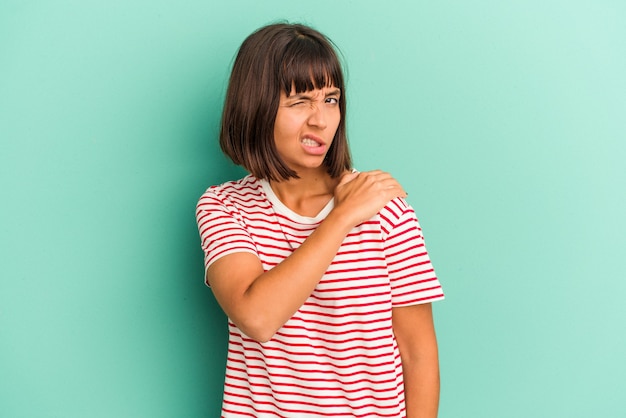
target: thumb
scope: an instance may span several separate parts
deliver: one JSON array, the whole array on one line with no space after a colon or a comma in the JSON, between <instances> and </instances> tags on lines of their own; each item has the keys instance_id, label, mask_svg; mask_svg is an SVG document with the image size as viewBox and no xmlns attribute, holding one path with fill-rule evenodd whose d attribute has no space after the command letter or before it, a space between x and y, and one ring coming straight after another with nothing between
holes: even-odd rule
<instances>
[{"instance_id":1,"label":"thumb","mask_svg":"<svg viewBox=\"0 0 626 418\"><path fill-rule=\"evenodd\" d=\"M359 175L359 172L355 170L352 171L343 175L342 176L339 182L338 186L341 186L351 181Z\"/></svg>"}]
</instances>

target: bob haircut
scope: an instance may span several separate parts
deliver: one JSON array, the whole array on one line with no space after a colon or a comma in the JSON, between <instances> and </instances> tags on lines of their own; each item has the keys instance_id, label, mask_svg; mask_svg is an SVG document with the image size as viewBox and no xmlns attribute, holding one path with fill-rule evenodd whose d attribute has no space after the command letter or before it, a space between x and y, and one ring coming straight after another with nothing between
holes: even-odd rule
<instances>
[{"instance_id":1,"label":"bob haircut","mask_svg":"<svg viewBox=\"0 0 626 418\"><path fill-rule=\"evenodd\" d=\"M331 145L322 164L334 179L351 168L351 158L346 135L345 118L346 103L345 88L341 64L331 41L319 32L305 25L280 23L262 27L245 39L236 56L230 78L222 116L220 139L220 148L236 164L242 166L257 178L280 181L298 177L295 171L291 170L280 157L276 149L274 137L274 127L282 90L288 97L294 87L297 94L316 89L333 86L341 90L339 105L341 119Z\"/></svg>"}]
</instances>

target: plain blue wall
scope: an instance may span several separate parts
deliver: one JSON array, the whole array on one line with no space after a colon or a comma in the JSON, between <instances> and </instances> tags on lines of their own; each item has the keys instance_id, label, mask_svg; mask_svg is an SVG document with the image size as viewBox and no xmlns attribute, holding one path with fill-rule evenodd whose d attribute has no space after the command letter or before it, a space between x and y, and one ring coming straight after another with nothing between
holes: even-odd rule
<instances>
[{"instance_id":1,"label":"plain blue wall","mask_svg":"<svg viewBox=\"0 0 626 418\"><path fill-rule=\"evenodd\" d=\"M54 417L213 417L219 414L227 337L225 318L202 280L202 258L194 217L195 202L207 186L244 175L221 155L215 139L230 62L243 38L259 26L280 19L310 23L331 37L342 49L348 66L349 134L358 169L386 168L403 182L424 229L430 252L448 298L435 306L442 365L441 418L625 417L623 397L626 369L624 235L626 231L626 123L626 5L620 1L407 1L187 1L2 1L0 9L0 418Z\"/></svg>"}]
</instances>

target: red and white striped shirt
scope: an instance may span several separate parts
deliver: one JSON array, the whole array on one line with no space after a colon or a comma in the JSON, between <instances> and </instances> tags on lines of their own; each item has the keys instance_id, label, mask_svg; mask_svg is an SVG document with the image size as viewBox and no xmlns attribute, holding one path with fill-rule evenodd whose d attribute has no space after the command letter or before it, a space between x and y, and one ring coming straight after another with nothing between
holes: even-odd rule
<instances>
[{"instance_id":1,"label":"red and white striped shirt","mask_svg":"<svg viewBox=\"0 0 626 418\"><path fill-rule=\"evenodd\" d=\"M405 407L402 368L398 347L392 329L392 308L436 301L444 297L427 253L419 224L412 208L401 198L390 201L376 216L354 228L345 239L328 269L311 295L301 307L267 343L259 343L248 337L229 320L229 342L222 413L222 417L329 417L336 418L359 417L405 417ZM309 236L332 209L332 201L314 218L300 216L281 203L267 182L249 175L240 180L209 188L199 200L196 215L207 267L220 257L237 252L248 252L258 255L266 272L287 257Z\"/></svg>"}]
</instances>

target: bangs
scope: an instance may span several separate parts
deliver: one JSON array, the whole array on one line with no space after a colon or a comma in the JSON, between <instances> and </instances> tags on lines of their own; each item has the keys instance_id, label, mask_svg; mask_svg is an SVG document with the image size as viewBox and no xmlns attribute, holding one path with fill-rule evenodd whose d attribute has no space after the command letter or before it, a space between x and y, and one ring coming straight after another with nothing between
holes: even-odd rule
<instances>
[{"instance_id":1,"label":"bangs","mask_svg":"<svg viewBox=\"0 0 626 418\"><path fill-rule=\"evenodd\" d=\"M298 36L286 48L279 73L279 81L282 89L288 97L294 87L296 94L332 86L343 89L343 78L340 64L334 51L328 46L308 37Z\"/></svg>"}]
</instances>

